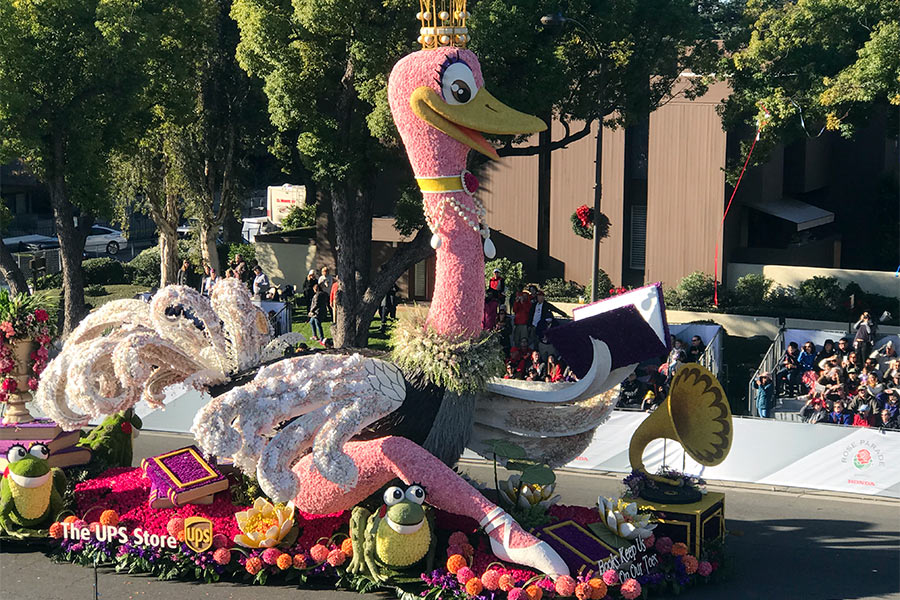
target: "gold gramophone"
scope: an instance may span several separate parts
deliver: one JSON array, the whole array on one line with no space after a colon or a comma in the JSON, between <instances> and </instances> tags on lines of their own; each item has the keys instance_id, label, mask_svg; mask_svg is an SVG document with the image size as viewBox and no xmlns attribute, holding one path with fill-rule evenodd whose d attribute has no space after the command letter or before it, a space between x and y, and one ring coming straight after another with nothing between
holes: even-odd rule
<instances>
[{"instance_id":1,"label":"gold gramophone","mask_svg":"<svg viewBox=\"0 0 900 600\"><path fill-rule=\"evenodd\" d=\"M629 459L633 470L647 473L642 458L645 447L654 439L667 438L679 442L689 456L702 465L713 466L720 464L729 452L733 436L732 417L729 404L723 389L715 376L707 369L697 364L686 364L679 368L672 382L667 399L638 427L632 437L629 449ZM649 478L662 484L655 489L646 488L641 497L653 501L677 504L696 502L701 497L698 491L684 488L682 481L648 474Z\"/></svg>"}]
</instances>

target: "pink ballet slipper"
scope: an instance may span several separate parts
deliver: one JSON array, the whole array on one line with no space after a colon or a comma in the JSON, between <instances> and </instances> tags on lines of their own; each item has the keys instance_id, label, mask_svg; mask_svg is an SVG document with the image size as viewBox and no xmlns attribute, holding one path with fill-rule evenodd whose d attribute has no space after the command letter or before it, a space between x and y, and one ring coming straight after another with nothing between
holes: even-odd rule
<instances>
[{"instance_id":1,"label":"pink ballet slipper","mask_svg":"<svg viewBox=\"0 0 900 600\"><path fill-rule=\"evenodd\" d=\"M489 536L493 554L502 560L531 567L551 576L554 580L560 576L569 574L568 567L552 547L525 531L514 521L512 517L500 508L496 508L479 520L479 524Z\"/></svg>"}]
</instances>

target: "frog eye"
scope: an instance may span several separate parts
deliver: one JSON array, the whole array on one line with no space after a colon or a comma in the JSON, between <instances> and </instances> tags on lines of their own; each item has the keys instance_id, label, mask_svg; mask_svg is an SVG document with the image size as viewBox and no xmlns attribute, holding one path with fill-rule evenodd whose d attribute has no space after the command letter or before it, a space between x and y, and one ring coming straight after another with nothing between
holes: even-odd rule
<instances>
[{"instance_id":1,"label":"frog eye","mask_svg":"<svg viewBox=\"0 0 900 600\"><path fill-rule=\"evenodd\" d=\"M25 447L21 445L17 444L10 447L7 453L7 461L10 463L14 463L26 457L27 453Z\"/></svg>"},{"instance_id":2,"label":"frog eye","mask_svg":"<svg viewBox=\"0 0 900 600\"><path fill-rule=\"evenodd\" d=\"M396 486L392 486L387 489L384 494L384 501L387 506L392 506L396 504L401 501L404 497L404 493L402 489Z\"/></svg>"},{"instance_id":3,"label":"frog eye","mask_svg":"<svg viewBox=\"0 0 900 600\"><path fill-rule=\"evenodd\" d=\"M405 494L406 498L412 502L416 503L421 505L424 501L425 497L425 491L420 486L416 485L412 485L407 489Z\"/></svg>"},{"instance_id":4,"label":"frog eye","mask_svg":"<svg viewBox=\"0 0 900 600\"><path fill-rule=\"evenodd\" d=\"M46 460L49 456L49 450L47 446L39 443L35 443L30 447L29 452L33 456L40 459Z\"/></svg>"}]
</instances>

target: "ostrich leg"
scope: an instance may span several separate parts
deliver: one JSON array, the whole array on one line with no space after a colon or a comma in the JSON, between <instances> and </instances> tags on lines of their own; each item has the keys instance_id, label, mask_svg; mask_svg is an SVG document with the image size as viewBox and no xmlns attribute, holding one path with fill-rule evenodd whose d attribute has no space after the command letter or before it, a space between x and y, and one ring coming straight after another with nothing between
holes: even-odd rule
<instances>
[{"instance_id":1,"label":"ostrich leg","mask_svg":"<svg viewBox=\"0 0 900 600\"><path fill-rule=\"evenodd\" d=\"M344 452L353 459L359 470L359 479L356 487L347 492L325 478L313 467L310 454L304 457L291 469L299 479L300 493L292 500L300 510L315 514L324 514L348 510L375 492L394 478L399 478L407 484L416 483L424 487L430 504L442 510L471 517L479 522L489 536L494 553L500 558L537 569L553 577L569 573L566 565L550 547L523 530L501 509L487 500L456 473L420 446L405 438L391 436L367 441L351 441L344 445Z\"/></svg>"}]
</instances>

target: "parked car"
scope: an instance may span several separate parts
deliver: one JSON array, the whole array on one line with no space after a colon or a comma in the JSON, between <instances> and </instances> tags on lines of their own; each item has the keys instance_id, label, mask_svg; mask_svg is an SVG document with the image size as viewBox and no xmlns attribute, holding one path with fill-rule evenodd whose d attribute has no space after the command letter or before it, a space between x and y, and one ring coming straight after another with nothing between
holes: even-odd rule
<instances>
[{"instance_id":1,"label":"parked car","mask_svg":"<svg viewBox=\"0 0 900 600\"><path fill-rule=\"evenodd\" d=\"M110 255L116 255L122 247L127 247L128 242L124 235L121 231L104 226L94 225L91 229L91 233L86 237L85 252L104 252Z\"/></svg>"}]
</instances>

